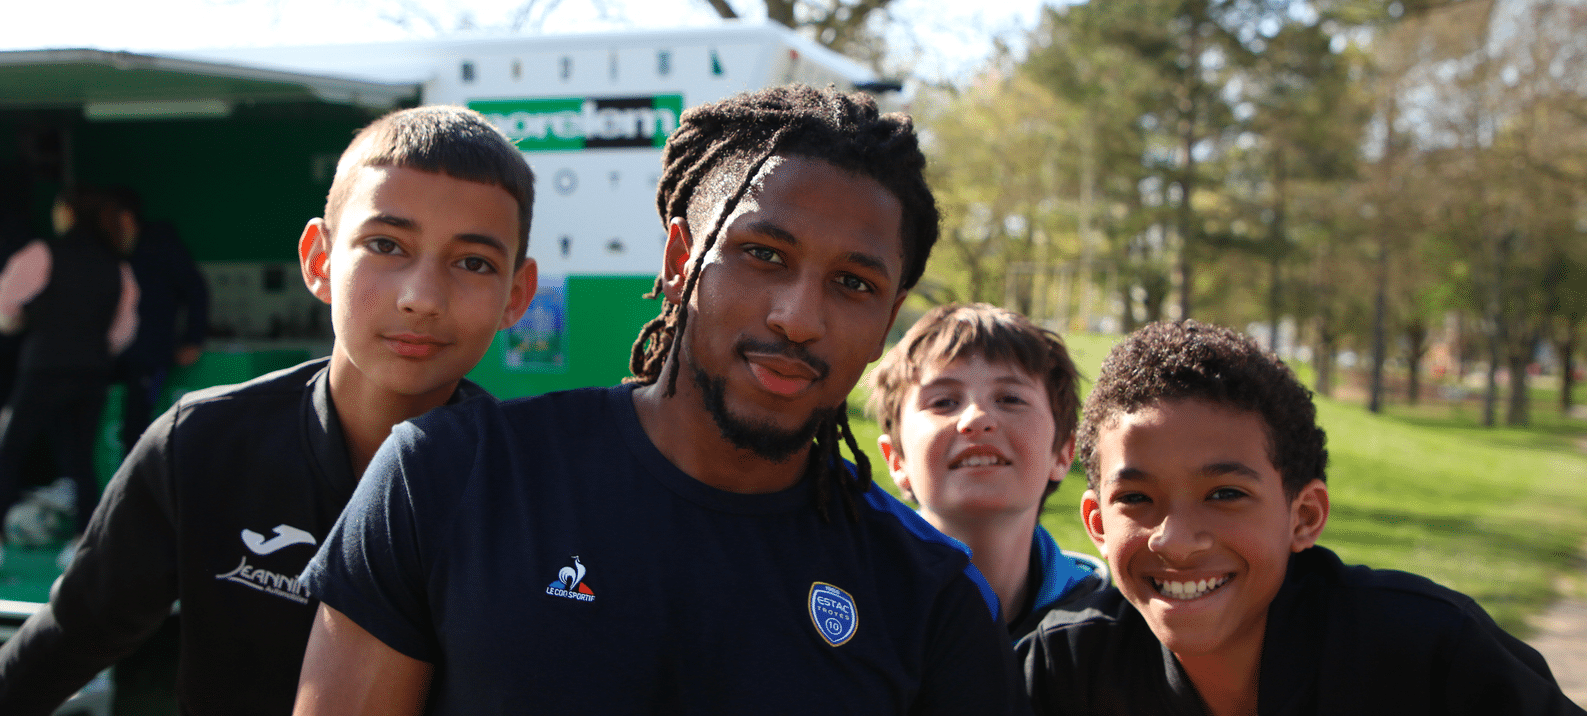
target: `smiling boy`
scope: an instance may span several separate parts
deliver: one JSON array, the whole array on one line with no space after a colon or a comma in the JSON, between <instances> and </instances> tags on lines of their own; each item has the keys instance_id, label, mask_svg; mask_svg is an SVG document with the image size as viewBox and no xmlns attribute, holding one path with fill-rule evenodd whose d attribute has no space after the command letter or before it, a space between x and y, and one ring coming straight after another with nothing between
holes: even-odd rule
<instances>
[{"instance_id":1,"label":"smiling boy","mask_svg":"<svg viewBox=\"0 0 1587 716\"><path fill-rule=\"evenodd\" d=\"M980 303L942 305L927 312L884 357L872 374L869 409L885 431L877 442L900 493L917 502L926 521L970 547L972 560L998 594L1002 619L1015 640L1031 632L1044 615L1061 604L1100 588L1105 580L1090 566L1064 554L1038 521L1045 499L1056 490L1072 462L1078 409L1077 372L1061 339L1015 312Z\"/></svg>"},{"instance_id":2,"label":"smiling boy","mask_svg":"<svg viewBox=\"0 0 1587 716\"><path fill-rule=\"evenodd\" d=\"M1561 693L1541 655L1499 628L1472 599L1409 573L1343 565L1332 552L1315 544L1328 519L1325 436L1317 424L1311 396L1282 362L1228 329L1188 322L1150 324L1113 349L1085 406L1078 447L1089 481L1080 511L1088 533L1110 564L1117 587L1049 615L1022 648L1030 693L1039 714L1067 714L1581 714Z\"/></svg>"},{"instance_id":3,"label":"smiling boy","mask_svg":"<svg viewBox=\"0 0 1587 716\"><path fill-rule=\"evenodd\" d=\"M836 454L841 443L855 450L844 401L868 363L878 357L899 305L921 274L937 233L937 208L923 177L924 160L907 117L880 114L869 97L794 86L741 95L686 111L664 150L657 206L668 237L656 289L665 300L662 315L643 329L632 360L636 380L623 386L551 393L526 400L447 407L392 432L342 519L303 577L324 600L305 661L296 714L458 714L519 712L614 714L1015 713L1026 710L1010 648L994 621L988 588L960 550L873 483L861 454L852 468Z\"/></svg>"},{"instance_id":4,"label":"smiling boy","mask_svg":"<svg viewBox=\"0 0 1587 716\"><path fill-rule=\"evenodd\" d=\"M288 714L317 601L296 578L343 508L366 465L393 425L449 402L489 397L463 377L486 351L496 331L517 321L533 296L536 266L526 255L534 180L520 153L480 115L456 107L426 107L389 114L358 133L339 161L323 217L308 221L298 245L304 282L313 294L330 305L335 338L330 356L244 383L188 393L146 431L110 484L75 558L52 593L52 601L0 649L0 714L46 714L93 676L142 642L180 602L180 657L177 694L183 714Z\"/></svg>"}]
</instances>

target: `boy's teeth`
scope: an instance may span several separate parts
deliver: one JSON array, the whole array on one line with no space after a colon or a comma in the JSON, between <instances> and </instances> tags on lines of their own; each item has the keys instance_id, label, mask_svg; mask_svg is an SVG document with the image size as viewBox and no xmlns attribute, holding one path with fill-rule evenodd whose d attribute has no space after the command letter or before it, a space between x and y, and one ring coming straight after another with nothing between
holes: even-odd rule
<instances>
[{"instance_id":1,"label":"boy's teeth","mask_svg":"<svg viewBox=\"0 0 1587 716\"><path fill-rule=\"evenodd\" d=\"M965 458L958 463L958 467L972 467L985 466L998 464L1002 461L994 455L984 454L979 455L975 455Z\"/></svg>"},{"instance_id":2,"label":"boy's teeth","mask_svg":"<svg viewBox=\"0 0 1587 716\"><path fill-rule=\"evenodd\" d=\"M1195 599L1205 596L1228 582L1231 576L1227 575L1218 578L1184 582L1152 580L1158 592L1172 598L1186 600Z\"/></svg>"}]
</instances>

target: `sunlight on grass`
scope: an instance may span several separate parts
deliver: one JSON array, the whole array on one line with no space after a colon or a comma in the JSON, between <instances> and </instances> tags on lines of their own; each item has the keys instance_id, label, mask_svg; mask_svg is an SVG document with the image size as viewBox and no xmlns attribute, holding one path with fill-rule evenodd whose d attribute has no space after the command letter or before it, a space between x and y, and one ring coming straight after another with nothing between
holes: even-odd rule
<instances>
[{"instance_id":1,"label":"sunlight on grass","mask_svg":"<svg viewBox=\"0 0 1587 716\"><path fill-rule=\"evenodd\" d=\"M1574 567L1587 532L1587 454L1575 443L1587 435L1587 422L1560 417L1550 402L1540 399L1534 405L1535 428L1480 428L1467 408L1391 406L1386 415L1372 415L1363 406L1318 398L1319 419L1328 434L1331 516L1321 541L1348 562L1414 572L1472 596L1508 631L1526 635L1525 616L1543 610L1555 597L1556 576ZM1078 507L1086 482L1077 466L1047 503L1041 521L1064 548L1096 554L1078 519ZM876 447L879 425L861 414L867 392L862 382L851 396L851 425L871 461L877 482L897 494ZM1064 337L1082 373L1082 394L1088 392L1106 353L1119 337L1075 333Z\"/></svg>"}]
</instances>

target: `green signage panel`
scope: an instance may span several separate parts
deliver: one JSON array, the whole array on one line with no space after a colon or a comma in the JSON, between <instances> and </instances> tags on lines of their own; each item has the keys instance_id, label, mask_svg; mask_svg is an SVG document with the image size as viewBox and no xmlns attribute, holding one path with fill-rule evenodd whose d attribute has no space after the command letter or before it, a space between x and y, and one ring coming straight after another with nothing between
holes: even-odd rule
<instances>
[{"instance_id":1,"label":"green signage panel","mask_svg":"<svg viewBox=\"0 0 1587 716\"><path fill-rule=\"evenodd\" d=\"M484 115L524 151L574 151L588 149L634 147L661 147L676 128L683 108L682 94L650 96L602 98L555 98L470 101L468 106Z\"/></svg>"}]
</instances>

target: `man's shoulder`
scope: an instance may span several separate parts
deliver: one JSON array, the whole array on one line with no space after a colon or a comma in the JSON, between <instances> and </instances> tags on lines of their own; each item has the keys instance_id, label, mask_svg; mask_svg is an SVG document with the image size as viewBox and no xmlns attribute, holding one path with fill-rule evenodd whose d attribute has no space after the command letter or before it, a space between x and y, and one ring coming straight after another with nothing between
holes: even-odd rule
<instances>
[{"instance_id":1,"label":"man's shoulder","mask_svg":"<svg viewBox=\"0 0 1587 716\"><path fill-rule=\"evenodd\" d=\"M893 564L908 566L904 574L917 582L905 588L918 591L937 589L962 579L971 585L995 617L999 612L1000 606L995 593L979 570L971 564L969 548L958 540L939 531L916 512L885 491L873 480L868 489L859 497L862 519L871 527L862 533L869 544L866 550ZM832 508L841 509L835 499Z\"/></svg>"},{"instance_id":2,"label":"man's shoulder","mask_svg":"<svg viewBox=\"0 0 1587 716\"><path fill-rule=\"evenodd\" d=\"M562 423L586 420L611 406L617 393L627 396L629 391L625 386L570 389L501 400L476 398L490 395L482 391L480 396L471 396L414 418L413 422L425 427L436 427L452 424L471 425L499 421L513 425L538 423L552 421Z\"/></svg>"},{"instance_id":3,"label":"man's shoulder","mask_svg":"<svg viewBox=\"0 0 1587 716\"><path fill-rule=\"evenodd\" d=\"M526 441L539 441L552 446L558 445L569 436L588 432L596 427L611 428L613 409L622 405L618 399L629 395L627 387L581 388L502 400L498 400L483 392L437 408L394 429L397 442L418 444L469 442L480 440L487 443L505 441L520 448Z\"/></svg>"},{"instance_id":4,"label":"man's shoulder","mask_svg":"<svg viewBox=\"0 0 1587 716\"><path fill-rule=\"evenodd\" d=\"M874 480L860 498L862 514L882 529L879 533L889 535L906 547L918 552L933 562L943 562L956 571L969 562L969 548L958 540L939 531L915 511L881 488Z\"/></svg>"}]
</instances>

